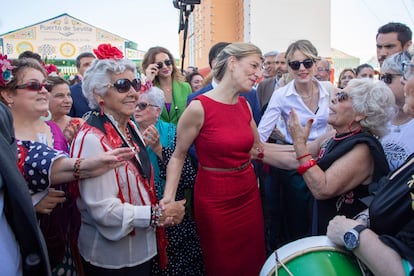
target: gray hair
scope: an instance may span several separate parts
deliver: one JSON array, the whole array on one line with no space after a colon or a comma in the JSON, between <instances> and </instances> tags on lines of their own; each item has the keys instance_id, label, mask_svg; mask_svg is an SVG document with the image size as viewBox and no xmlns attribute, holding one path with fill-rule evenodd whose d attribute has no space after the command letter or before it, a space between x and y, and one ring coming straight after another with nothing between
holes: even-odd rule
<instances>
[{"instance_id":1,"label":"gray hair","mask_svg":"<svg viewBox=\"0 0 414 276\"><path fill-rule=\"evenodd\" d=\"M265 58L268 57L272 57L272 56L276 57L279 53L278 51L271 51L266 53L262 56Z\"/></svg>"},{"instance_id":2,"label":"gray hair","mask_svg":"<svg viewBox=\"0 0 414 276\"><path fill-rule=\"evenodd\" d=\"M367 78L355 79L350 80L347 86L348 91L348 95L352 98L353 108L357 113L367 116L360 123L362 128L367 131L376 136L381 137L387 133L388 129L387 125L391 121L397 110L396 107L394 94L391 90L385 83Z\"/></svg>"},{"instance_id":3,"label":"gray hair","mask_svg":"<svg viewBox=\"0 0 414 276\"><path fill-rule=\"evenodd\" d=\"M140 99L144 99L149 101L150 103L155 105L161 108L162 109L165 103L165 99L164 92L159 88L155 86L152 86L149 90L144 93L140 94Z\"/></svg>"},{"instance_id":4,"label":"gray hair","mask_svg":"<svg viewBox=\"0 0 414 276\"><path fill-rule=\"evenodd\" d=\"M331 67L330 69L331 65L330 63L326 58L320 57L320 60L318 61L324 62L326 66L326 70L329 71L330 71Z\"/></svg>"},{"instance_id":5,"label":"gray hair","mask_svg":"<svg viewBox=\"0 0 414 276\"><path fill-rule=\"evenodd\" d=\"M381 71L392 71L392 72L400 74L401 73L402 63L404 62L408 62L408 64L411 60L411 57L409 53L405 51L404 51L392 55L386 58L383 63L381 67Z\"/></svg>"},{"instance_id":6,"label":"gray hair","mask_svg":"<svg viewBox=\"0 0 414 276\"><path fill-rule=\"evenodd\" d=\"M234 56L238 60L248 56L255 55L262 57L262 53L260 49L256 46L254 44L248 43L236 42L238 43L232 43L225 47L218 55L216 59L216 63L213 69L213 74L214 78L220 81L222 80L227 68L227 61L230 56Z\"/></svg>"},{"instance_id":7,"label":"gray hair","mask_svg":"<svg viewBox=\"0 0 414 276\"><path fill-rule=\"evenodd\" d=\"M107 93L108 89L108 85L111 81L111 76L114 75L123 73L128 70L132 72L135 76L137 74L136 65L131 61L127 59L121 59L117 60L111 59L96 59L89 68L88 68L82 81L82 90L84 95L87 99L89 103L89 107L92 109L96 109L99 106L95 99L94 93L103 96Z\"/></svg>"}]
</instances>

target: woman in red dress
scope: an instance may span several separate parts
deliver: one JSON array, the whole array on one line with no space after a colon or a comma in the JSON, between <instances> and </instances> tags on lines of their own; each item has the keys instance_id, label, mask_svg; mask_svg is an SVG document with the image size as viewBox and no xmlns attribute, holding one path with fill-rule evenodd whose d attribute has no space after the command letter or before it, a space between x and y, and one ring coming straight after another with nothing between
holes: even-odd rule
<instances>
[{"instance_id":1,"label":"woman in red dress","mask_svg":"<svg viewBox=\"0 0 414 276\"><path fill-rule=\"evenodd\" d=\"M194 202L195 220L200 238L207 275L258 275L265 260L265 249L262 210L256 177L250 159L250 151L259 138L249 105L243 97L239 97L240 92L250 91L259 77L262 64L262 54L259 48L249 43L233 43L223 49L217 58L217 63L213 71L214 76L220 83L216 88L194 99L184 112L178 123L176 149L168 165L166 186L162 203L167 204L174 201L178 181L188 148L195 142L199 165L194 194Z\"/></svg>"}]
</instances>

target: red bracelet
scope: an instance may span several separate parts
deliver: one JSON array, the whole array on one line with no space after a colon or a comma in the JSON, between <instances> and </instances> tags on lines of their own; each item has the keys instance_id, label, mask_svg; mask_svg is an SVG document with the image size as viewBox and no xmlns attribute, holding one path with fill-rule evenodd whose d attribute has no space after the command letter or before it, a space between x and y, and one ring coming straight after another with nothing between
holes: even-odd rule
<instances>
[{"instance_id":1,"label":"red bracelet","mask_svg":"<svg viewBox=\"0 0 414 276\"><path fill-rule=\"evenodd\" d=\"M262 161L264 157L264 151L263 147L258 147L257 149L258 153L257 158L258 161Z\"/></svg>"},{"instance_id":2,"label":"red bracelet","mask_svg":"<svg viewBox=\"0 0 414 276\"><path fill-rule=\"evenodd\" d=\"M313 159L314 158L310 159L306 161L299 166L297 170L299 174L303 175L306 171L317 164L315 160Z\"/></svg>"},{"instance_id":3,"label":"red bracelet","mask_svg":"<svg viewBox=\"0 0 414 276\"><path fill-rule=\"evenodd\" d=\"M309 153L307 153L303 155L296 158L297 161L298 159L298 161L306 157L311 156L311 154Z\"/></svg>"}]
</instances>

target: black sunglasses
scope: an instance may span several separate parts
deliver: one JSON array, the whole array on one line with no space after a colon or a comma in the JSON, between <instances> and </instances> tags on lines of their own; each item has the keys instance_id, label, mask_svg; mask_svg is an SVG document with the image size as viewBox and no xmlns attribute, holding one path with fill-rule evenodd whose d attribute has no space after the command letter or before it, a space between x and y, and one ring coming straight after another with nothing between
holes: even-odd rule
<instances>
[{"instance_id":1,"label":"black sunglasses","mask_svg":"<svg viewBox=\"0 0 414 276\"><path fill-rule=\"evenodd\" d=\"M129 79L121 78L123 79L118 79L114 84L110 84L107 86L111 87L115 87L119 93L128 93L132 85L136 92L139 92L141 88L141 82L139 79L135 79L131 81Z\"/></svg>"},{"instance_id":2,"label":"black sunglasses","mask_svg":"<svg viewBox=\"0 0 414 276\"><path fill-rule=\"evenodd\" d=\"M336 93L335 97L330 101L335 104L335 103L344 101L348 99L348 94L343 90L339 91L341 92Z\"/></svg>"},{"instance_id":3,"label":"black sunglasses","mask_svg":"<svg viewBox=\"0 0 414 276\"><path fill-rule=\"evenodd\" d=\"M160 61L161 62L157 62L157 68L159 69L163 68L163 64L166 64L164 65L168 66L172 65L172 61L170 59L166 59L164 62Z\"/></svg>"},{"instance_id":4,"label":"black sunglasses","mask_svg":"<svg viewBox=\"0 0 414 276\"><path fill-rule=\"evenodd\" d=\"M382 81L387 84L391 84L393 80L394 77L401 76L401 74L393 74L388 73L380 75L379 79Z\"/></svg>"},{"instance_id":5,"label":"black sunglasses","mask_svg":"<svg viewBox=\"0 0 414 276\"><path fill-rule=\"evenodd\" d=\"M41 83L33 81L21 85L17 85L16 84L15 89L26 89L30 91L36 91L36 92L40 91L43 87L50 92L52 86L50 84L46 83Z\"/></svg>"},{"instance_id":6,"label":"black sunglasses","mask_svg":"<svg viewBox=\"0 0 414 276\"><path fill-rule=\"evenodd\" d=\"M308 69L313 66L314 62L314 60L312 59L306 59L301 62L299 61L292 61L288 63L292 70L297 70L299 69L301 64L307 69Z\"/></svg>"},{"instance_id":7,"label":"black sunglasses","mask_svg":"<svg viewBox=\"0 0 414 276\"><path fill-rule=\"evenodd\" d=\"M159 106L143 102L139 102L141 103L137 103L136 107L140 110L142 111L146 109L149 106L153 107L157 107Z\"/></svg>"}]
</instances>

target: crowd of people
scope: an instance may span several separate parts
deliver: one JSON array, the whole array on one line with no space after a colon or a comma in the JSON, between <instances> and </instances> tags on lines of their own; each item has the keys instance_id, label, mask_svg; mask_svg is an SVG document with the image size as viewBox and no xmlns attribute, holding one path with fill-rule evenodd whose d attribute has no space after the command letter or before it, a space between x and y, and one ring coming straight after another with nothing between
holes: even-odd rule
<instances>
[{"instance_id":1,"label":"crowd of people","mask_svg":"<svg viewBox=\"0 0 414 276\"><path fill-rule=\"evenodd\" d=\"M378 71L370 63L344 69L337 80L332 79L332 64L329 59L321 57L311 41L302 39L292 42L286 50L263 53L258 45L241 42L219 42L211 47L208 58L211 71L206 77L193 65L181 73L170 50L160 46L151 47L144 56L140 69L118 49L108 44L100 44L93 52L80 54L76 61L78 72L76 83L71 83L57 73L55 67L43 63L38 53L26 52L13 62L0 55L0 165L0 266L7 275L258 275L267 258L280 247L303 237L325 235L335 244L352 252L373 275L414 275L414 195L413 174L414 146L410 142L414 129L414 61L411 30L404 24L391 22L379 28L376 39Z\"/></svg>"}]
</instances>

